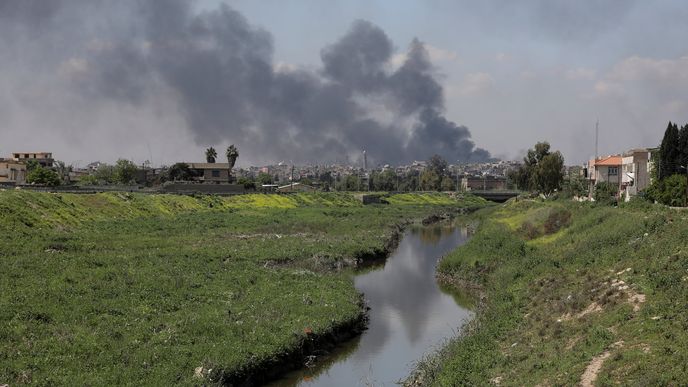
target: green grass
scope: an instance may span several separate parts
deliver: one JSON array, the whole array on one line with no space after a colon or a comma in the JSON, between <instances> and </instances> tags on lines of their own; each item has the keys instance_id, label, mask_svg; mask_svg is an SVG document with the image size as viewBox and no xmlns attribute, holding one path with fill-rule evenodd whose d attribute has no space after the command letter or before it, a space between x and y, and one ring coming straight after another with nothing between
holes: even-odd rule
<instances>
[{"instance_id":1,"label":"green grass","mask_svg":"<svg viewBox=\"0 0 688 387\"><path fill-rule=\"evenodd\" d=\"M484 298L476 319L466 329L464 334L419 366L424 384L441 385L485 385L498 380L500 385L576 385L592 360L606 352L610 353L596 379L596 385L683 385L688 383L688 303L688 212L679 212L659 206L625 206L613 208L580 203L523 201L481 211L479 231L466 245L453 252L440 263L439 272L458 280L479 285ZM550 234L543 232L545 222L560 211L570 211L571 222ZM520 226L526 222L540 232L527 238Z\"/></svg>"},{"instance_id":2,"label":"green grass","mask_svg":"<svg viewBox=\"0 0 688 387\"><path fill-rule=\"evenodd\" d=\"M425 205L429 204L434 205L454 205L458 202L465 207L479 207L488 205L490 202L476 196L468 194L459 194L454 196L443 193L423 192L425 193L403 193L393 194L385 198L390 204L401 205Z\"/></svg>"},{"instance_id":3,"label":"green grass","mask_svg":"<svg viewBox=\"0 0 688 387\"><path fill-rule=\"evenodd\" d=\"M4 269L0 271L0 383L19 384L96 385L117 384L160 385L205 383L241 373L299 347L310 335L326 334L337 327L360 318L364 311L349 271L336 269L351 265L356 259L385 253L398 225L447 208L476 205L470 201L447 200L438 205L363 205L350 194L248 195L231 197L156 195L113 193L86 195L54 194L0 190L0 263ZM204 381L193 377L196 367L212 370Z\"/></svg>"}]
</instances>

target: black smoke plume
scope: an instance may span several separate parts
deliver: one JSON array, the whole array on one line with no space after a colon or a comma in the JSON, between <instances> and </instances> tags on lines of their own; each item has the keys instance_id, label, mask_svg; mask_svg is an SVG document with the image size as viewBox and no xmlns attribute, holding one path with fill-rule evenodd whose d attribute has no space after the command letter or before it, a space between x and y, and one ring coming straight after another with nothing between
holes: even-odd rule
<instances>
[{"instance_id":1,"label":"black smoke plume","mask_svg":"<svg viewBox=\"0 0 688 387\"><path fill-rule=\"evenodd\" d=\"M50 50L60 46L54 53L54 65L67 63L76 70L70 73L69 86L86 99L142 107L171 93L198 145L234 143L246 154L265 162L292 160L301 162L354 161L364 148L373 162L395 164L424 159L438 153L451 162L482 161L489 159L491 154L473 144L469 129L444 118L443 88L434 77L434 70L423 44L416 39L412 42L402 64L393 69L394 45L380 28L367 21L355 21L345 36L321 50L322 67L318 72L274 66L272 36L264 30L253 26L239 13L225 4L214 10L197 12L192 2L184 0L109 1L97 0L0 0L0 34L0 43L8 47L13 35L32 36L24 50Z\"/></svg>"}]
</instances>

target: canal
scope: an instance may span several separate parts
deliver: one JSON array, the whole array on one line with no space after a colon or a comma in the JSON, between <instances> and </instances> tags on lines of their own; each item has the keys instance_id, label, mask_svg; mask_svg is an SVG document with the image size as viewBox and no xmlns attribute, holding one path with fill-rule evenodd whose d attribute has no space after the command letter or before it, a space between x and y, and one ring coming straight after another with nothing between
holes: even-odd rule
<instances>
[{"instance_id":1,"label":"canal","mask_svg":"<svg viewBox=\"0 0 688 387\"><path fill-rule=\"evenodd\" d=\"M469 237L465 228L442 225L415 227L405 233L393 254L383 262L358 271L355 278L355 287L363 293L370 308L369 328L361 335L341 345L331 353L320 353L313 365L291 373L269 385L277 387L290 386L388 386L395 385L408 376L417 361L440 345L447 339L456 335L463 324L472 317L470 298L440 287L435 278L435 268L438 260L445 254L465 243Z\"/></svg>"}]
</instances>

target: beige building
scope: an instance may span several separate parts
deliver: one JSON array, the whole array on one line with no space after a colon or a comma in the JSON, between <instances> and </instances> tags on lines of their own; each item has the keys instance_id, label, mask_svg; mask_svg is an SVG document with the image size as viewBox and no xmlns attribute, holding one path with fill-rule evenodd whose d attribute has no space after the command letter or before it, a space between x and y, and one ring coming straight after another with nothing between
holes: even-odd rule
<instances>
[{"instance_id":1,"label":"beige building","mask_svg":"<svg viewBox=\"0 0 688 387\"><path fill-rule=\"evenodd\" d=\"M646 149L632 149L624 154L622 160L622 189L625 201L629 201L631 197L636 195L648 187L651 183L650 171L651 165L651 153Z\"/></svg>"},{"instance_id":2,"label":"beige building","mask_svg":"<svg viewBox=\"0 0 688 387\"><path fill-rule=\"evenodd\" d=\"M651 169L651 155L649 150L645 149L632 149L621 155L609 156L590 160L587 166L587 178L590 183L590 194L594 193L594 187L597 183L606 182L616 185L619 193L619 197L627 201L634 196L648 187L651 183L650 171Z\"/></svg>"},{"instance_id":3,"label":"beige building","mask_svg":"<svg viewBox=\"0 0 688 387\"><path fill-rule=\"evenodd\" d=\"M225 183L229 182L229 163L188 163L190 169L194 171L197 176L197 180L204 182L208 182Z\"/></svg>"},{"instance_id":4,"label":"beige building","mask_svg":"<svg viewBox=\"0 0 688 387\"><path fill-rule=\"evenodd\" d=\"M38 162L42 167L49 168L53 167L54 160L51 152L14 152L12 157L15 161L26 162L30 160L34 160Z\"/></svg>"},{"instance_id":5,"label":"beige building","mask_svg":"<svg viewBox=\"0 0 688 387\"><path fill-rule=\"evenodd\" d=\"M27 169L25 164L11 159L6 159L0 158L0 183L19 184L25 184L26 181Z\"/></svg>"}]
</instances>

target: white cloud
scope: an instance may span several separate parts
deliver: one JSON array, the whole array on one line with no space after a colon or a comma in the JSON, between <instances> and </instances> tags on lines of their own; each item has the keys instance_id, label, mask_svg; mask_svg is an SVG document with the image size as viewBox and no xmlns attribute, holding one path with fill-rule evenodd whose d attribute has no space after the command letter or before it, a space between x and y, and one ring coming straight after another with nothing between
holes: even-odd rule
<instances>
[{"instance_id":1,"label":"white cloud","mask_svg":"<svg viewBox=\"0 0 688 387\"><path fill-rule=\"evenodd\" d=\"M577 67L579 68L570 69L565 72L566 79L571 80L594 80L597 74L597 71L593 69L582 67Z\"/></svg>"},{"instance_id":2,"label":"white cloud","mask_svg":"<svg viewBox=\"0 0 688 387\"><path fill-rule=\"evenodd\" d=\"M478 72L474 73L470 73L465 76L460 91L461 94L467 96L486 93L494 88L495 81L491 75L487 73L483 72Z\"/></svg>"},{"instance_id":3,"label":"white cloud","mask_svg":"<svg viewBox=\"0 0 688 387\"><path fill-rule=\"evenodd\" d=\"M425 44L425 47L428 52L430 58L433 63L444 62L452 62L461 63L461 60L458 54L455 52L437 47L431 45Z\"/></svg>"},{"instance_id":4,"label":"white cloud","mask_svg":"<svg viewBox=\"0 0 688 387\"><path fill-rule=\"evenodd\" d=\"M625 59L615 65L607 76L610 79L616 81L645 81L649 80L654 81L674 83L679 82L688 82L688 56L684 56L676 59L657 59L634 56Z\"/></svg>"},{"instance_id":5,"label":"white cloud","mask_svg":"<svg viewBox=\"0 0 688 387\"><path fill-rule=\"evenodd\" d=\"M640 98L644 96L651 96L661 105L668 103L667 101L688 97L688 55L674 59L659 59L633 56L620 61L593 86L597 96L622 95L632 98Z\"/></svg>"}]
</instances>

